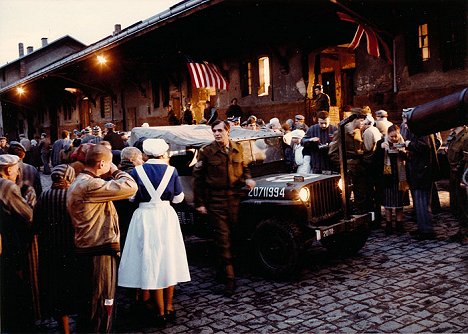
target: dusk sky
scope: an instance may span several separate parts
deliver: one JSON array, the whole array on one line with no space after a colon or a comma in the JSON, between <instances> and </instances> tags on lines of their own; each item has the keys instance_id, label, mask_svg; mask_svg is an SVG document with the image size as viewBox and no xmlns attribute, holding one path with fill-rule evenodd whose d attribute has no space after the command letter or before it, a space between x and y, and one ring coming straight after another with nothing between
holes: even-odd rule
<instances>
[{"instance_id":1,"label":"dusk sky","mask_svg":"<svg viewBox=\"0 0 468 334\"><path fill-rule=\"evenodd\" d=\"M0 0L0 67L19 58L18 43L23 43L25 54L27 46L33 46L35 50L41 47L41 38L46 37L49 43L68 35L87 45L91 44L113 33L115 24L121 24L123 29L141 20L147 19L167 9L181 0L50 0Z\"/></svg>"}]
</instances>

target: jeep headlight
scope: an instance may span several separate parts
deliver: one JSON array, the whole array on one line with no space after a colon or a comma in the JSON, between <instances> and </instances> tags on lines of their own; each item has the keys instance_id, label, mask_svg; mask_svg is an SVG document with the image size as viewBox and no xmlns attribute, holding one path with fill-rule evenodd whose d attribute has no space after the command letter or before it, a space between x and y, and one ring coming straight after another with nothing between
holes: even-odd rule
<instances>
[{"instance_id":1,"label":"jeep headlight","mask_svg":"<svg viewBox=\"0 0 468 334\"><path fill-rule=\"evenodd\" d=\"M304 202L309 201L310 196L310 192L308 188L306 187L304 187L300 189L299 194L299 198Z\"/></svg>"},{"instance_id":2,"label":"jeep headlight","mask_svg":"<svg viewBox=\"0 0 468 334\"><path fill-rule=\"evenodd\" d=\"M338 185L339 188L342 192L344 187L343 183L343 179L341 178L340 178L337 185Z\"/></svg>"}]
</instances>

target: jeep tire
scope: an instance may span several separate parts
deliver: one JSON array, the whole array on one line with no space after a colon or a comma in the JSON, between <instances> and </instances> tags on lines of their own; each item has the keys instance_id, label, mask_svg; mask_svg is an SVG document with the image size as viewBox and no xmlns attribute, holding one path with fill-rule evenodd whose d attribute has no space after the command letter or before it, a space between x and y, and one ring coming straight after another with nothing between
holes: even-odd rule
<instances>
[{"instance_id":1,"label":"jeep tire","mask_svg":"<svg viewBox=\"0 0 468 334\"><path fill-rule=\"evenodd\" d=\"M260 222L255 229L253 236L253 247L255 259L255 263L262 272L270 277L279 279L289 277L296 273L300 265L301 254L303 249L302 233L298 225L288 221L281 221L274 219L268 219Z\"/></svg>"}]
</instances>

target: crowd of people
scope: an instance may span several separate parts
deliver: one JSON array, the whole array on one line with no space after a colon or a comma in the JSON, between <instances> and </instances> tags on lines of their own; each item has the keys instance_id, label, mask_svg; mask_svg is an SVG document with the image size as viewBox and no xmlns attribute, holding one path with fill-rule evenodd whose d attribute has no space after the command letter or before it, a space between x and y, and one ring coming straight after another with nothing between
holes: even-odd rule
<instances>
[{"instance_id":1,"label":"crowd of people","mask_svg":"<svg viewBox=\"0 0 468 334\"><path fill-rule=\"evenodd\" d=\"M77 330L85 332L108 332L112 330L116 285L135 289L135 309L155 326L164 326L166 322L177 320L173 302L174 289L178 283L191 281L182 233L177 215L170 203L181 203L184 197L177 170L168 163L168 145L163 139L146 139L132 147L128 146L126 133L117 132L113 123L107 123L104 135L98 126L73 131L73 140L68 131L62 131L61 138L52 143L44 132L38 140L29 140L23 135L16 141L7 142L6 137L0 137L0 178L1 200L0 249L2 269L2 332L29 332L34 324L51 317L58 321L64 333L70 332L68 315L77 314ZM227 120L219 120L216 110L207 105L205 117L214 134L214 142L201 149L193 173L195 184L195 209L213 221L219 254L218 279L225 283L224 295L233 296L236 287L233 249L237 242L235 229L242 188L255 186L240 144L231 141L228 136L232 127L241 127L255 131L271 131L283 134L285 162L291 172L303 174L314 173L339 173L342 163L339 152L340 132L330 121L329 111L324 110L317 112L317 123L308 127L302 114L281 123L277 117L266 122L252 115L242 122L243 113L234 99ZM399 126L388 121L387 111L379 110L373 116L369 107L350 109L354 119L345 126L344 136L347 173L351 181L354 213L376 212L377 218L373 228L380 228L383 221L386 234L405 233L403 209L413 203L418 228L413 237L419 240L428 240L436 237L432 223L432 206L438 197L435 183L439 175L437 150L442 144L438 135L416 136L408 129L405 118ZM466 146L467 130L466 126L453 129L453 138L449 138L449 155L453 174L452 187L465 166L459 153ZM465 200L451 194L451 205L462 218ZM52 186L43 192L39 171L51 176ZM462 231L462 238L466 238L466 231Z\"/></svg>"}]
</instances>

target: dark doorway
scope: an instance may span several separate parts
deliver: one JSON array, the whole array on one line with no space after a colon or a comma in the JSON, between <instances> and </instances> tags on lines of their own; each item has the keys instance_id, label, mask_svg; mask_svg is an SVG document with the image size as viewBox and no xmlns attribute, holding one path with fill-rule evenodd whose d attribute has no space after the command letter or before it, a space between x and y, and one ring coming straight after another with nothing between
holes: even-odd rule
<instances>
[{"instance_id":1,"label":"dark doorway","mask_svg":"<svg viewBox=\"0 0 468 334\"><path fill-rule=\"evenodd\" d=\"M341 95L342 93L342 100L341 98L342 104L341 108L342 107L346 105L353 105L354 91L354 79L353 81L355 69L349 69L347 70L342 70L341 74L342 90Z\"/></svg>"}]
</instances>

